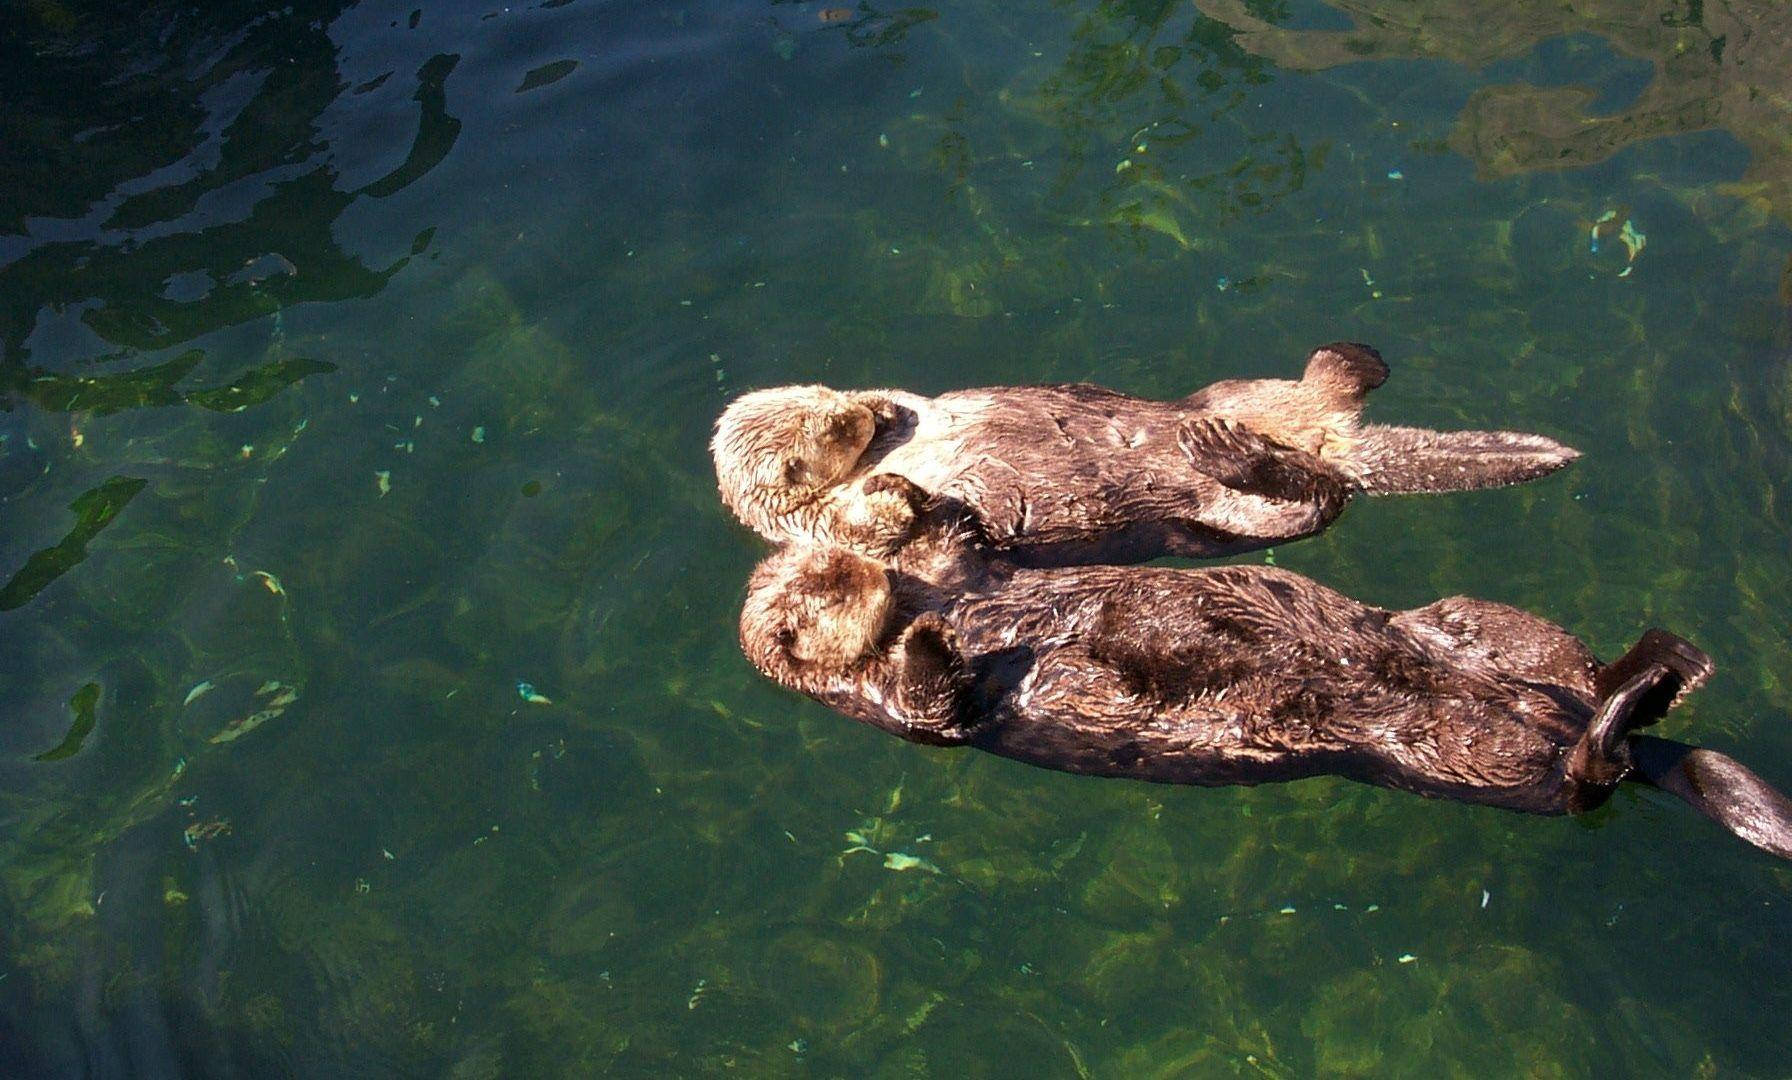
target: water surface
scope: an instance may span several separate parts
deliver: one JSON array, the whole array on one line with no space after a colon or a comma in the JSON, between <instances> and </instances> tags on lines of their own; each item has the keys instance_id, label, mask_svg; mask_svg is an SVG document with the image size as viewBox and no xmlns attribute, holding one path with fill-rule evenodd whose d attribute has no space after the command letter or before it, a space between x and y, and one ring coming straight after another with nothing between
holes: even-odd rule
<instances>
[{"instance_id":1,"label":"water surface","mask_svg":"<svg viewBox=\"0 0 1792 1080\"><path fill-rule=\"evenodd\" d=\"M1387 607L1463 592L1528 607L1615 656L1651 624L1674 628L1717 658L1719 674L1663 730L1728 751L1792 790L1792 155L1792 24L1782 4L1243 3L975 3L947 8L728 2L32 4L6 17L0 144L0 1066L14 1075L670 1076L1783 1075L1792 1067L1792 873L1658 794L1630 789L1582 820L1532 818L1322 780L1256 789L1172 789L1084 779L889 740L759 680L733 641L743 579L764 549L719 507L704 443L732 394L794 380L917 389L1077 379L1168 397L1221 377L1291 375L1312 345L1343 337L1377 344L1395 371L1370 408L1384 422L1535 429L1585 451L1569 472L1517 490L1357 503L1327 535L1260 555Z\"/></svg>"}]
</instances>

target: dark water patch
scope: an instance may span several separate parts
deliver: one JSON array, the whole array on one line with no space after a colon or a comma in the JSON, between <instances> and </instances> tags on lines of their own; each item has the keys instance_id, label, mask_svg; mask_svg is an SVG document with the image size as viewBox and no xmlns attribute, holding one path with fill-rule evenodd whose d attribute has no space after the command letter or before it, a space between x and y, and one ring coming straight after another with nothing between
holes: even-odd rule
<instances>
[{"instance_id":1,"label":"dark water patch","mask_svg":"<svg viewBox=\"0 0 1792 1080\"><path fill-rule=\"evenodd\" d=\"M115 477L77 497L67 508L76 515L76 523L58 544L33 553L0 589L0 611L10 611L25 605L44 588L88 558L87 545L110 524L147 484L148 480L128 477Z\"/></svg>"},{"instance_id":2,"label":"dark water patch","mask_svg":"<svg viewBox=\"0 0 1792 1080\"><path fill-rule=\"evenodd\" d=\"M523 81L517 88L516 92L521 93L552 84L572 73L578 66L578 61L569 59L554 62L531 70L525 74Z\"/></svg>"},{"instance_id":3,"label":"dark water patch","mask_svg":"<svg viewBox=\"0 0 1792 1080\"><path fill-rule=\"evenodd\" d=\"M72 721L65 737L58 745L36 756L34 760L42 762L57 761L74 755L79 752L96 724L96 711L101 689L98 683L89 682L79 689L69 701L69 709L72 715Z\"/></svg>"}]
</instances>

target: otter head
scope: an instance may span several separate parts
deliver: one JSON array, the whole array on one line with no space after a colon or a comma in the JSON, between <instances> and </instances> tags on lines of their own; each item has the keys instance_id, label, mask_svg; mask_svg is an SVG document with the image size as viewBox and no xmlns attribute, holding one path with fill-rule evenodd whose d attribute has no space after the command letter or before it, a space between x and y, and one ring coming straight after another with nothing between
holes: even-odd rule
<instances>
[{"instance_id":1,"label":"otter head","mask_svg":"<svg viewBox=\"0 0 1792 1080\"><path fill-rule=\"evenodd\" d=\"M838 548L793 546L773 554L753 572L741 617L740 634L743 648L758 668L777 677L780 672L799 677L841 674L875 651L889 621L892 605L892 588L882 565L872 560Z\"/></svg>"},{"instance_id":2,"label":"otter head","mask_svg":"<svg viewBox=\"0 0 1792 1080\"><path fill-rule=\"evenodd\" d=\"M718 420L711 448L723 501L748 525L774 541L792 538L792 531L779 520L817 499L831 487L850 476L876 432L876 418L872 410L846 394L818 385L773 388L751 392L733 401Z\"/></svg>"}]
</instances>

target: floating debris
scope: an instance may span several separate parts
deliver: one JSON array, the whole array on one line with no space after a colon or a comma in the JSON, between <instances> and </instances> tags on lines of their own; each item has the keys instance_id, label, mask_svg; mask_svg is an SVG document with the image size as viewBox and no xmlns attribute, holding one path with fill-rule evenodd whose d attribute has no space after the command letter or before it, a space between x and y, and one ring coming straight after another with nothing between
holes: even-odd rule
<instances>
[{"instance_id":1,"label":"floating debris","mask_svg":"<svg viewBox=\"0 0 1792 1080\"><path fill-rule=\"evenodd\" d=\"M1413 954L1407 953L1402 955L1398 958L1397 962L1401 964L1409 964L1415 962L1417 958Z\"/></svg>"},{"instance_id":2,"label":"floating debris","mask_svg":"<svg viewBox=\"0 0 1792 1080\"><path fill-rule=\"evenodd\" d=\"M1386 175L1388 180L1393 181L1400 181L1404 179L1403 171L1396 169L1389 169Z\"/></svg>"},{"instance_id":3,"label":"floating debris","mask_svg":"<svg viewBox=\"0 0 1792 1080\"><path fill-rule=\"evenodd\" d=\"M787 1044L787 1048L798 1055L806 1053L808 1049L808 1043L803 1039L799 1038L793 1040Z\"/></svg>"},{"instance_id":4,"label":"floating debris","mask_svg":"<svg viewBox=\"0 0 1792 1080\"><path fill-rule=\"evenodd\" d=\"M268 721L278 717L300 697L296 689L277 680L267 680L255 692L257 697L265 698L261 708L227 724L207 741L213 744L227 743L242 737Z\"/></svg>"},{"instance_id":5,"label":"floating debris","mask_svg":"<svg viewBox=\"0 0 1792 1080\"><path fill-rule=\"evenodd\" d=\"M1291 915L1296 914L1297 910L1295 907L1290 905L1281 908L1278 913L1284 915Z\"/></svg>"},{"instance_id":6,"label":"floating debris","mask_svg":"<svg viewBox=\"0 0 1792 1080\"><path fill-rule=\"evenodd\" d=\"M700 978L697 982L687 1001L687 1010L695 1011L707 991L707 982L706 978Z\"/></svg>"},{"instance_id":7,"label":"floating debris","mask_svg":"<svg viewBox=\"0 0 1792 1080\"><path fill-rule=\"evenodd\" d=\"M228 819L218 818L208 822L189 824L183 831L183 838L185 845L189 850L196 851L201 842L211 840L223 835L230 835L233 830Z\"/></svg>"},{"instance_id":8,"label":"floating debris","mask_svg":"<svg viewBox=\"0 0 1792 1080\"><path fill-rule=\"evenodd\" d=\"M1589 251L1594 254L1600 253L1602 241L1615 236L1626 251L1626 265L1616 276L1628 277L1633 269L1636 259L1646 245L1646 235L1637 229L1633 221L1621 210L1607 210L1592 222L1589 232Z\"/></svg>"},{"instance_id":9,"label":"floating debris","mask_svg":"<svg viewBox=\"0 0 1792 1080\"><path fill-rule=\"evenodd\" d=\"M193 687L187 694L183 701L183 707L190 704L201 696L215 688L215 683L211 680L204 680Z\"/></svg>"},{"instance_id":10,"label":"floating debris","mask_svg":"<svg viewBox=\"0 0 1792 1080\"><path fill-rule=\"evenodd\" d=\"M1376 288L1376 283L1366 268L1359 268L1364 283L1371 291L1371 297L1374 299L1380 299L1382 295L1381 291Z\"/></svg>"},{"instance_id":11,"label":"floating debris","mask_svg":"<svg viewBox=\"0 0 1792 1080\"><path fill-rule=\"evenodd\" d=\"M1481 893L1481 900L1480 907L1484 910L1487 908L1490 901L1490 892L1484 888Z\"/></svg>"},{"instance_id":12,"label":"floating debris","mask_svg":"<svg viewBox=\"0 0 1792 1080\"><path fill-rule=\"evenodd\" d=\"M389 493L391 489L391 475L389 470L376 470L375 475L379 494L382 498Z\"/></svg>"},{"instance_id":13,"label":"floating debris","mask_svg":"<svg viewBox=\"0 0 1792 1080\"><path fill-rule=\"evenodd\" d=\"M1624 245L1627 255L1627 265L1617 276L1626 278L1633 268L1636 259L1646 244L1646 236L1634 227L1632 221L1627 218L1624 222L1619 236L1620 242Z\"/></svg>"},{"instance_id":14,"label":"floating debris","mask_svg":"<svg viewBox=\"0 0 1792 1080\"><path fill-rule=\"evenodd\" d=\"M1590 228L1589 251L1595 254L1599 252L1602 237L1616 231L1620 227L1612 223L1616 221L1618 213L1616 210L1608 210L1594 220Z\"/></svg>"},{"instance_id":15,"label":"floating debris","mask_svg":"<svg viewBox=\"0 0 1792 1080\"><path fill-rule=\"evenodd\" d=\"M286 596L285 591L279 579L271 573L261 570L252 571L252 576L259 578L266 589L272 594L278 596Z\"/></svg>"},{"instance_id":16,"label":"floating debris","mask_svg":"<svg viewBox=\"0 0 1792 1080\"><path fill-rule=\"evenodd\" d=\"M531 683L519 680L516 685L517 691L522 700L530 704L539 705L552 705L552 700L546 696L539 693Z\"/></svg>"},{"instance_id":17,"label":"floating debris","mask_svg":"<svg viewBox=\"0 0 1792 1080\"><path fill-rule=\"evenodd\" d=\"M901 852L889 852L885 856L883 864L885 868L895 871L904 871L914 869L920 869L937 875L941 873L939 868L927 860Z\"/></svg>"},{"instance_id":18,"label":"floating debris","mask_svg":"<svg viewBox=\"0 0 1792 1080\"><path fill-rule=\"evenodd\" d=\"M477 426L473 428L471 435L471 441L477 444L483 444L485 441L486 429L482 426Z\"/></svg>"}]
</instances>

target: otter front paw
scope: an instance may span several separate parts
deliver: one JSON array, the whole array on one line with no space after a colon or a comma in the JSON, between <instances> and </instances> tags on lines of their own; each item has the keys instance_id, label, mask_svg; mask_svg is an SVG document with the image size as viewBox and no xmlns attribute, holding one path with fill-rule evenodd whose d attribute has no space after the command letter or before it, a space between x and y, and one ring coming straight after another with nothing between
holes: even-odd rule
<instances>
[{"instance_id":1,"label":"otter front paw","mask_svg":"<svg viewBox=\"0 0 1792 1080\"><path fill-rule=\"evenodd\" d=\"M936 613L926 613L916 618L903 632L894 650L896 702L917 741L944 744L962 742L969 734L959 723L958 710L961 692L969 680L955 630Z\"/></svg>"},{"instance_id":2,"label":"otter front paw","mask_svg":"<svg viewBox=\"0 0 1792 1080\"><path fill-rule=\"evenodd\" d=\"M902 546L914 532L926 495L920 488L905 478L894 474L878 474L866 479L858 493L847 497L835 524L834 539L845 546L878 557L886 557Z\"/></svg>"},{"instance_id":3,"label":"otter front paw","mask_svg":"<svg viewBox=\"0 0 1792 1080\"><path fill-rule=\"evenodd\" d=\"M851 394L851 398L854 403L870 410L880 424L900 420L901 410L893 399L886 394L874 392L863 391Z\"/></svg>"},{"instance_id":4,"label":"otter front paw","mask_svg":"<svg viewBox=\"0 0 1792 1080\"><path fill-rule=\"evenodd\" d=\"M1231 421L1214 418L1203 418L1185 422L1178 431L1178 445L1190 465L1238 493L1293 502L1332 502L1348 496L1340 475L1313 455L1276 443Z\"/></svg>"}]
</instances>

